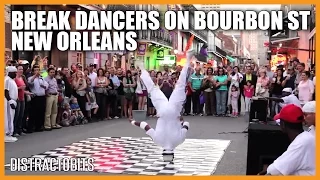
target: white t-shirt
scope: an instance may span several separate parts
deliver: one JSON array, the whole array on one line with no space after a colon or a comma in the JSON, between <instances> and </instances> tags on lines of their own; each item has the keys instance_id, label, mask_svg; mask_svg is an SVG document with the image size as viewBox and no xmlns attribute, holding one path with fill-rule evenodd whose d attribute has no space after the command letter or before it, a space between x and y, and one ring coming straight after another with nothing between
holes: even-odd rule
<instances>
[{"instance_id":1,"label":"white t-shirt","mask_svg":"<svg viewBox=\"0 0 320 180\"><path fill-rule=\"evenodd\" d=\"M9 95L11 99L16 101L18 98L18 88L14 80L12 79L8 76L6 76L5 79L5 90L8 90L9 94Z\"/></svg>"},{"instance_id":2,"label":"white t-shirt","mask_svg":"<svg viewBox=\"0 0 320 180\"><path fill-rule=\"evenodd\" d=\"M308 132L310 133L315 137L316 136L315 133L315 125L314 127L313 125L309 127Z\"/></svg>"},{"instance_id":3,"label":"white t-shirt","mask_svg":"<svg viewBox=\"0 0 320 180\"><path fill-rule=\"evenodd\" d=\"M231 79L231 83L237 86L238 87L239 87L239 83L243 80L243 75L240 73L236 73L238 74L232 75L234 76L230 75ZM239 76L240 82L237 81L238 79Z\"/></svg>"},{"instance_id":4,"label":"white t-shirt","mask_svg":"<svg viewBox=\"0 0 320 180\"><path fill-rule=\"evenodd\" d=\"M267 173L273 175L295 175L306 176L315 175L315 140L314 136L310 133L305 131L298 135L294 140L289 146L287 150L270 165L267 170Z\"/></svg>"},{"instance_id":5,"label":"white t-shirt","mask_svg":"<svg viewBox=\"0 0 320 180\"><path fill-rule=\"evenodd\" d=\"M316 77L313 77L313 80L312 80L315 87L316 83Z\"/></svg>"},{"instance_id":6,"label":"white t-shirt","mask_svg":"<svg viewBox=\"0 0 320 180\"><path fill-rule=\"evenodd\" d=\"M283 73L283 77L286 77L287 75L287 71L284 71Z\"/></svg>"},{"instance_id":7,"label":"white t-shirt","mask_svg":"<svg viewBox=\"0 0 320 180\"><path fill-rule=\"evenodd\" d=\"M93 87L97 86L96 85L95 82L96 84L97 73L93 72L91 74L90 72L88 76L90 79L92 84L90 85Z\"/></svg>"},{"instance_id":8,"label":"white t-shirt","mask_svg":"<svg viewBox=\"0 0 320 180\"><path fill-rule=\"evenodd\" d=\"M301 108L301 103L297 97L293 94L291 94L291 95L283 97L282 98L284 102L283 103L279 103L281 107L285 107L284 106L289 104L293 104Z\"/></svg>"}]
</instances>

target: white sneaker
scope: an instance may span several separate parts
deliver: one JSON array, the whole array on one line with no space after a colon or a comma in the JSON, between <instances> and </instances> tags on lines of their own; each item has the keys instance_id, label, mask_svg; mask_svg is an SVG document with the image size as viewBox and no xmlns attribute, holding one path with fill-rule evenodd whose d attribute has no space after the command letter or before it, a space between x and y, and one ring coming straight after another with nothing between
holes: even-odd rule
<instances>
[{"instance_id":1,"label":"white sneaker","mask_svg":"<svg viewBox=\"0 0 320 180\"><path fill-rule=\"evenodd\" d=\"M117 116L113 117L116 119L119 119L119 117Z\"/></svg>"},{"instance_id":2,"label":"white sneaker","mask_svg":"<svg viewBox=\"0 0 320 180\"><path fill-rule=\"evenodd\" d=\"M9 142L7 143L12 142L16 142L18 139L15 137L9 136L5 136L5 142Z\"/></svg>"}]
</instances>

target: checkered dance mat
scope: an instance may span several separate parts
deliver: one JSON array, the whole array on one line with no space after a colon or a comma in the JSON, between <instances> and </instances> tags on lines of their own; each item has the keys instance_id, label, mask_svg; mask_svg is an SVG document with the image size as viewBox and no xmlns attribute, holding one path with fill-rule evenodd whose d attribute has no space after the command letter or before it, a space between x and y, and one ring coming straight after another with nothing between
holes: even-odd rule
<instances>
[{"instance_id":1,"label":"checkered dance mat","mask_svg":"<svg viewBox=\"0 0 320 180\"><path fill-rule=\"evenodd\" d=\"M153 143L151 139L147 137L140 138L128 137L102 137L98 138L89 138L85 140L39 154L31 157L56 158L62 158L81 157L94 158L95 171L101 173L117 174L138 175L198 175L203 176L212 175L215 171L225 152L230 143L230 140L204 139L186 139L186 141L175 150L175 158L173 163L163 162L162 155L162 149Z\"/></svg>"}]
</instances>

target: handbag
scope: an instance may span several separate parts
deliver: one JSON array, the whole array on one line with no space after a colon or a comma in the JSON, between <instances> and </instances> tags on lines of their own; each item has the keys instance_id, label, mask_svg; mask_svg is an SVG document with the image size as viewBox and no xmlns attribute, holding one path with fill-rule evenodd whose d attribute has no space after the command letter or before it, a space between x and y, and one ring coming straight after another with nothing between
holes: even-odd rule
<instances>
[{"instance_id":1,"label":"handbag","mask_svg":"<svg viewBox=\"0 0 320 180\"><path fill-rule=\"evenodd\" d=\"M132 92L130 88L129 87L127 91L124 91L124 96L126 100L131 101L133 98L134 93Z\"/></svg>"},{"instance_id":2,"label":"handbag","mask_svg":"<svg viewBox=\"0 0 320 180\"><path fill-rule=\"evenodd\" d=\"M202 104L200 105L205 104L205 98L203 94L204 93L202 93L199 98L200 104Z\"/></svg>"},{"instance_id":3,"label":"handbag","mask_svg":"<svg viewBox=\"0 0 320 180\"><path fill-rule=\"evenodd\" d=\"M109 94L107 88L103 87L97 87L95 90L96 93L107 95Z\"/></svg>"},{"instance_id":4,"label":"handbag","mask_svg":"<svg viewBox=\"0 0 320 180\"><path fill-rule=\"evenodd\" d=\"M109 89L111 90L108 90L108 94L111 96L116 96L117 94L117 90L113 89Z\"/></svg>"}]
</instances>

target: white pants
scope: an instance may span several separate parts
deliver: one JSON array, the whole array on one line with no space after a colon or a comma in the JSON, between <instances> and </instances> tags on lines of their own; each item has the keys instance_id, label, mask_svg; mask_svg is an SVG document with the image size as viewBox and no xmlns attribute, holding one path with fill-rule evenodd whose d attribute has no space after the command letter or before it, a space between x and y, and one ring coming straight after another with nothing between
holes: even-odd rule
<instances>
[{"instance_id":1,"label":"white pants","mask_svg":"<svg viewBox=\"0 0 320 180\"><path fill-rule=\"evenodd\" d=\"M233 113L238 113L238 100L237 99L235 100L231 100L232 112Z\"/></svg>"},{"instance_id":2,"label":"white pants","mask_svg":"<svg viewBox=\"0 0 320 180\"><path fill-rule=\"evenodd\" d=\"M251 100L252 98L245 97L245 110L246 112L250 112L251 104Z\"/></svg>"},{"instance_id":3,"label":"white pants","mask_svg":"<svg viewBox=\"0 0 320 180\"><path fill-rule=\"evenodd\" d=\"M5 105L4 109L5 115L5 135L13 135L14 129L14 122L15 110L10 107L9 103L5 98Z\"/></svg>"}]
</instances>

